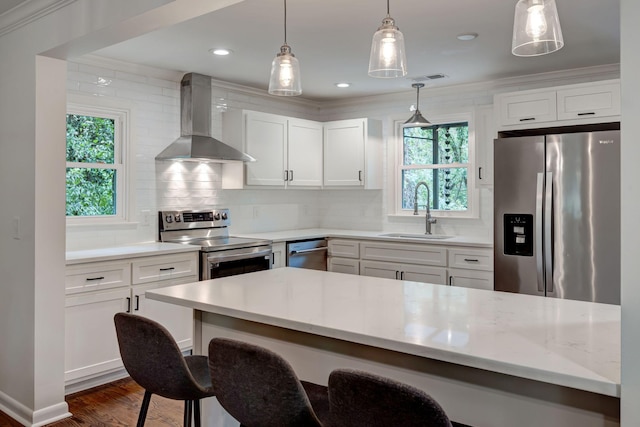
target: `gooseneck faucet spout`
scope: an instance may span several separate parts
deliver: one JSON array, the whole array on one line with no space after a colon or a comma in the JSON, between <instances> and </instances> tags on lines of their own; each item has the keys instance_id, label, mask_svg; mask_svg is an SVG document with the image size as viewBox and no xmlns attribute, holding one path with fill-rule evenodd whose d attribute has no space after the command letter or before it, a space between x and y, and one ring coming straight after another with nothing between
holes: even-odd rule
<instances>
[{"instance_id":1,"label":"gooseneck faucet spout","mask_svg":"<svg viewBox=\"0 0 640 427\"><path fill-rule=\"evenodd\" d=\"M423 181L419 181L415 188L414 199L414 210L413 215L418 215L418 190L420 186L426 187L427 193L426 213L425 220L425 234L431 234L431 225L437 221L435 218L432 218L430 211L431 198L429 185Z\"/></svg>"}]
</instances>

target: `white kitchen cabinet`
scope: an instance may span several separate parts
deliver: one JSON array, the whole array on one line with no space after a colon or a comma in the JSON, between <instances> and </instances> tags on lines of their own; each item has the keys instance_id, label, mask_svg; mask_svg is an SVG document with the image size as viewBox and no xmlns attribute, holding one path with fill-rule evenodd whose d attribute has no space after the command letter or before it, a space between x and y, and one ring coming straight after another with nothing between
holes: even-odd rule
<instances>
[{"instance_id":1,"label":"white kitchen cabinet","mask_svg":"<svg viewBox=\"0 0 640 427\"><path fill-rule=\"evenodd\" d=\"M382 127L380 121L371 119L353 119L328 122L324 123L324 187L358 187L366 189L382 189Z\"/></svg>"},{"instance_id":2,"label":"white kitchen cabinet","mask_svg":"<svg viewBox=\"0 0 640 427\"><path fill-rule=\"evenodd\" d=\"M66 267L65 342L65 392L71 393L111 381L126 375L120 357L113 318L117 312L129 312L142 315L157 321L168 329L182 350L187 351L193 346L193 315L191 309L144 298L146 290L184 283L198 281L198 251L184 253L136 258L132 261L120 260L105 262L92 262L73 265Z\"/></svg>"},{"instance_id":3,"label":"white kitchen cabinet","mask_svg":"<svg viewBox=\"0 0 640 427\"><path fill-rule=\"evenodd\" d=\"M339 239L329 238L328 241L328 256L331 257L356 258L359 258L360 254L360 244L358 240Z\"/></svg>"},{"instance_id":4,"label":"white kitchen cabinet","mask_svg":"<svg viewBox=\"0 0 640 427\"><path fill-rule=\"evenodd\" d=\"M286 242L277 242L272 244L272 268L278 268L285 267L286 263Z\"/></svg>"},{"instance_id":5,"label":"white kitchen cabinet","mask_svg":"<svg viewBox=\"0 0 640 427\"><path fill-rule=\"evenodd\" d=\"M494 116L494 109L493 105L477 106L475 117L475 135L476 179L475 181L478 188L489 187L493 186L493 142L497 135Z\"/></svg>"},{"instance_id":6,"label":"white kitchen cabinet","mask_svg":"<svg viewBox=\"0 0 640 427\"><path fill-rule=\"evenodd\" d=\"M422 265L429 265L446 267L447 263L447 252L446 247L437 245L418 244L406 243L390 243L379 241L367 241L360 243L360 255L363 260L385 261L397 263L408 263Z\"/></svg>"},{"instance_id":7,"label":"white kitchen cabinet","mask_svg":"<svg viewBox=\"0 0 640 427\"><path fill-rule=\"evenodd\" d=\"M348 258L332 257L328 257L328 271L342 273L358 275L360 274L360 261L357 259Z\"/></svg>"},{"instance_id":8,"label":"white kitchen cabinet","mask_svg":"<svg viewBox=\"0 0 640 427\"><path fill-rule=\"evenodd\" d=\"M448 269L448 285L462 287L479 289L492 290L494 289L493 276L493 272L489 271L485 271L465 269Z\"/></svg>"},{"instance_id":9,"label":"white kitchen cabinet","mask_svg":"<svg viewBox=\"0 0 640 427\"><path fill-rule=\"evenodd\" d=\"M607 83L605 84L592 84L585 86L576 87L557 91L558 115L558 120L567 120L600 117L620 116L621 112L621 95L619 83Z\"/></svg>"},{"instance_id":10,"label":"white kitchen cabinet","mask_svg":"<svg viewBox=\"0 0 640 427\"><path fill-rule=\"evenodd\" d=\"M223 168L222 188L243 188L247 186L264 186L284 188L291 187L322 187L322 172L323 128L322 123L318 122L259 112L242 110L224 113L223 136L224 141L235 148L248 154L255 158L256 162L240 163L224 163Z\"/></svg>"},{"instance_id":11,"label":"white kitchen cabinet","mask_svg":"<svg viewBox=\"0 0 640 427\"><path fill-rule=\"evenodd\" d=\"M498 115L497 120L498 130L510 130L590 124L620 121L620 80L606 80L605 81L582 83L578 84L500 94L495 95L494 100L495 111Z\"/></svg>"},{"instance_id":12,"label":"white kitchen cabinet","mask_svg":"<svg viewBox=\"0 0 640 427\"><path fill-rule=\"evenodd\" d=\"M360 275L374 277L430 283L443 285L446 284L446 268L410 264L386 262L362 260L360 263Z\"/></svg>"}]
</instances>

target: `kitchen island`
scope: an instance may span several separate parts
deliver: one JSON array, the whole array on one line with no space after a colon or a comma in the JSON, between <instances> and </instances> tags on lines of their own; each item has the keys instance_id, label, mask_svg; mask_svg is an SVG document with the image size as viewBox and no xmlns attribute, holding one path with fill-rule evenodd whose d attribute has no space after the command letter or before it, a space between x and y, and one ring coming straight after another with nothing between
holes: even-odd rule
<instances>
[{"instance_id":1,"label":"kitchen island","mask_svg":"<svg viewBox=\"0 0 640 427\"><path fill-rule=\"evenodd\" d=\"M332 369L343 367L363 369L403 381L425 390L440 402L452 419L474 426L617 426L620 418L620 310L619 306L393 280L310 270L282 268L148 291L146 297L193 308L196 320L194 346L196 353L204 353L212 336L223 336L249 341L276 351L288 360L302 379L325 385ZM210 407L207 422L218 421L219 412Z\"/></svg>"}]
</instances>

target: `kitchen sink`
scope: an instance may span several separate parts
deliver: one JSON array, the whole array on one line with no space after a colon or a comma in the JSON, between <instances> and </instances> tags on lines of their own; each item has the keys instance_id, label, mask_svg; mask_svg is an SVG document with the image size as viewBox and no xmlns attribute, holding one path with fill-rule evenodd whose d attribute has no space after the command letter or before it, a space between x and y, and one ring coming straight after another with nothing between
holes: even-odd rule
<instances>
[{"instance_id":1,"label":"kitchen sink","mask_svg":"<svg viewBox=\"0 0 640 427\"><path fill-rule=\"evenodd\" d=\"M403 238L412 239L435 240L448 239L454 236L445 235L429 234L419 234L397 233L387 233L385 234L378 235L382 237Z\"/></svg>"}]
</instances>

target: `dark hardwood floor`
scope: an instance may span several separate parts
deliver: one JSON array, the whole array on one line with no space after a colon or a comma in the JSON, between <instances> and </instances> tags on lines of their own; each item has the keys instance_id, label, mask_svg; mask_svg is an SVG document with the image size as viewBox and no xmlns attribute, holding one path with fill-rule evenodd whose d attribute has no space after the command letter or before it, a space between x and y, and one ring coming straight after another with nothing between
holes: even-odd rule
<instances>
[{"instance_id":1,"label":"dark hardwood floor","mask_svg":"<svg viewBox=\"0 0 640 427\"><path fill-rule=\"evenodd\" d=\"M144 392L142 388L129 378L125 378L108 384L66 396L66 400L73 417L48 425L48 427L74 427L79 426L88 427L135 426ZM166 399L153 394L145 426L182 426L183 418L184 402ZM21 425L0 411L0 427L21 427Z\"/></svg>"}]
</instances>

